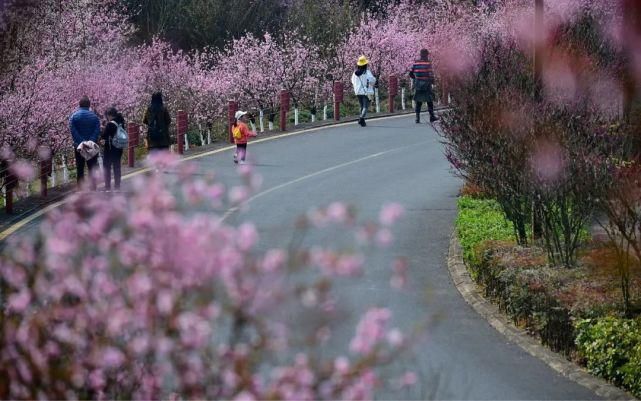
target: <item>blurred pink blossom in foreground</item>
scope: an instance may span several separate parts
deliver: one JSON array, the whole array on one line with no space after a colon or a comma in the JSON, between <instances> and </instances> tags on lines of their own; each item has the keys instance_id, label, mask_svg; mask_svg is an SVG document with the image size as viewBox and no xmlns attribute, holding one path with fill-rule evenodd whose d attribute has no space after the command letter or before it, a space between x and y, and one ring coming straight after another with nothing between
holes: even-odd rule
<instances>
[{"instance_id":1,"label":"blurred pink blossom in foreground","mask_svg":"<svg viewBox=\"0 0 641 401\"><path fill-rule=\"evenodd\" d=\"M221 183L193 176L194 166L179 164L174 156L164 155L150 159L151 172L134 180L131 196L106 196L89 192L74 195L68 204L48 215L35 238L13 238L0 259L0 286L7 301L4 318L0 322L0 376L7 386L0 388L0 398L22 399L51 398L116 399L202 398L217 399L371 399L382 382L378 368L391 362L411 343L399 329L386 329L393 316L387 308L373 308L360 318L354 338L342 341L355 354L335 356L328 360L308 358L332 337L332 330L290 320L289 314L303 313L310 320L332 322L338 300L331 292L331 279L359 276L368 262L355 244L344 244L345 250L321 246L305 249L259 251L260 234L250 221L235 227L221 223L220 214L236 204L224 202ZM366 227L374 233L384 230L390 235L390 225L402 215L400 205L387 205L381 212L383 227L373 223L357 223L355 212L339 202L317 211L324 219L323 229L340 228L347 222L355 232ZM242 184L232 189L249 196L254 178L250 170L239 173ZM157 170L171 168L182 178L182 184L169 185ZM405 277L405 266L398 265L393 274ZM185 216L185 210L209 210ZM218 193L214 202L203 194ZM311 221L301 227L314 228Z\"/></svg>"}]
</instances>

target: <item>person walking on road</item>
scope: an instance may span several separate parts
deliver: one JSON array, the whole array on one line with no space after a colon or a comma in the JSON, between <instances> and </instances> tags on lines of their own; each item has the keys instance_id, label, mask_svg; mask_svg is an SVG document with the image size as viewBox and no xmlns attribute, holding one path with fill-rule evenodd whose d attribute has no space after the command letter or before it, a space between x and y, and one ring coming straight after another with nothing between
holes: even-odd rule
<instances>
[{"instance_id":1,"label":"person walking on road","mask_svg":"<svg viewBox=\"0 0 641 401\"><path fill-rule=\"evenodd\" d=\"M369 97L374 95L375 91L374 90L376 83L376 79L368 67L369 61L365 56L360 56L358 60L356 69L352 76L351 80L355 94L358 98L360 109L359 125L365 128L366 124L365 119L367 115L370 99Z\"/></svg>"},{"instance_id":2,"label":"person walking on road","mask_svg":"<svg viewBox=\"0 0 641 401\"><path fill-rule=\"evenodd\" d=\"M105 191L111 191L111 174L112 168L114 175L114 187L117 192L120 188L121 180L121 161L123 153L123 149L114 144L114 139L117 134L119 129L125 129L126 124L122 114L118 112L116 108L112 107L106 111L106 117L108 121L103 131L101 138L104 142L103 162L105 185Z\"/></svg>"},{"instance_id":3,"label":"person walking on road","mask_svg":"<svg viewBox=\"0 0 641 401\"><path fill-rule=\"evenodd\" d=\"M169 112L165 106L163 100L162 92L157 92L152 95L151 102L144 115L143 122L147 127L147 147L150 152L157 151L165 151L169 150L171 141L170 140L169 129L171 122L171 117Z\"/></svg>"},{"instance_id":4,"label":"person walking on road","mask_svg":"<svg viewBox=\"0 0 641 401\"><path fill-rule=\"evenodd\" d=\"M96 113L90 110L91 103L89 97L85 96L79 102L79 108L70 116L69 123L69 128L73 139L75 158L77 173L77 181L78 187L81 187L84 180L85 165L86 165L90 179L92 190L96 190L97 186L96 179L93 174L98 162L98 152L95 151L100 134L100 121Z\"/></svg>"},{"instance_id":5,"label":"person walking on road","mask_svg":"<svg viewBox=\"0 0 641 401\"><path fill-rule=\"evenodd\" d=\"M250 130L247 124L248 120L248 113L244 111L237 111L235 114L235 120L232 126L232 134L236 147L236 151L234 155L234 163L245 164L247 149L247 145L250 137L257 137L257 132Z\"/></svg>"},{"instance_id":6,"label":"person walking on road","mask_svg":"<svg viewBox=\"0 0 641 401\"><path fill-rule=\"evenodd\" d=\"M434 103L433 105L434 96L432 88L434 81L434 74L432 64L429 58L429 51L423 48L420 52L420 59L415 61L409 74L413 80L414 88L414 99L416 106L416 123L420 123L420 115L423 102L427 103L428 109L430 116L430 122L438 121L438 117L434 114Z\"/></svg>"}]
</instances>

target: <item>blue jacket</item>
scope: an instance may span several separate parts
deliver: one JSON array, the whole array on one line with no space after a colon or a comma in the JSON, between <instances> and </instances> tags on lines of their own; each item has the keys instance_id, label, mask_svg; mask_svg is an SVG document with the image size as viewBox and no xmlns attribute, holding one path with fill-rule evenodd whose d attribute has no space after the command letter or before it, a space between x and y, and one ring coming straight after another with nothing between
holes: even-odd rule
<instances>
[{"instance_id":1,"label":"blue jacket","mask_svg":"<svg viewBox=\"0 0 641 401\"><path fill-rule=\"evenodd\" d=\"M97 115L87 108L80 108L71 115L69 122L69 129L70 129L75 147L77 147L82 141L92 141L97 143L100 135L100 121Z\"/></svg>"}]
</instances>

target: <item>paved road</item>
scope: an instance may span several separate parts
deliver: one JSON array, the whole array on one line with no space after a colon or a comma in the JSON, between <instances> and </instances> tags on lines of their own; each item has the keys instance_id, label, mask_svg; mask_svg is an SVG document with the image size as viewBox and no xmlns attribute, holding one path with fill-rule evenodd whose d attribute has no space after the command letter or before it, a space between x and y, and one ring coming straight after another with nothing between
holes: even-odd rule
<instances>
[{"instance_id":1,"label":"paved road","mask_svg":"<svg viewBox=\"0 0 641 401\"><path fill-rule=\"evenodd\" d=\"M505 339L465 303L450 280L446 265L449 238L456 212L455 203L460 181L451 175L437 136L427 125L416 126L411 116L370 122L365 130L355 124L249 145L249 153L257 170L264 178L263 191L269 191L253 201L247 213L229 216L229 223L251 220L258 226L264 247L286 245L291 238L294 219L311 208L338 200L355 205L361 217L375 220L380 206L393 200L405 206L407 213L395 229L396 241L388 251L374 251L369 255L366 277L339 285L341 302L358 311L373 305L390 307L394 313L394 324L407 329L431 316L440 315L438 322L408 361L408 368L417 369L424 375L422 390L403 394L402 398L474 399L599 399L594 393L564 378ZM410 289L404 293L389 290L389 265L395 256L408 256L411 262ZM236 180L230 153L223 153L195 161L203 171L215 170L224 182ZM314 240L339 241L341 236L317 236ZM345 322L349 327L346 336L353 333L353 321L347 316Z\"/></svg>"}]
</instances>

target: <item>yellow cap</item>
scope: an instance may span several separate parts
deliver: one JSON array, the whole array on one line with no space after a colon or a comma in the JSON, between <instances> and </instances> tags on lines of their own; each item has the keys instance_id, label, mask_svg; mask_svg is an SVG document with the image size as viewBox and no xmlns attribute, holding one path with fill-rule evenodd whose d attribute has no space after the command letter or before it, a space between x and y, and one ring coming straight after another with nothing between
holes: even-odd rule
<instances>
[{"instance_id":1,"label":"yellow cap","mask_svg":"<svg viewBox=\"0 0 641 401\"><path fill-rule=\"evenodd\" d=\"M367 58L363 55L359 57L357 64L359 66L364 66L368 64L369 62Z\"/></svg>"}]
</instances>

